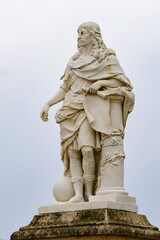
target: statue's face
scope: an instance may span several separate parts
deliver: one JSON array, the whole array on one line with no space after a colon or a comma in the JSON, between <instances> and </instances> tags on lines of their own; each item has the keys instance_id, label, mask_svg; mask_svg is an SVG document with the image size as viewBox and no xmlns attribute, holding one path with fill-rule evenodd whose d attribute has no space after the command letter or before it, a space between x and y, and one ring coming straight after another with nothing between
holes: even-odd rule
<instances>
[{"instance_id":1,"label":"statue's face","mask_svg":"<svg viewBox=\"0 0 160 240\"><path fill-rule=\"evenodd\" d=\"M78 32L78 47L83 47L91 43L91 37L89 33L86 28L83 28L83 27L79 29Z\"/></svg>"}]
</instances>

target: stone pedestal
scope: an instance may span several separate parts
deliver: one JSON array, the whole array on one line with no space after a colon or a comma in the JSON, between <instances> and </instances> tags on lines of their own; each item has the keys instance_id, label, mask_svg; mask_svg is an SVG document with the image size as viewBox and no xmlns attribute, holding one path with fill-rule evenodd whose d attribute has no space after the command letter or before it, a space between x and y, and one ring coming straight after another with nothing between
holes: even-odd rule
<instances>
[{"instance_id":1,"label":"stone pedestal","mask_svg":"<svg viewBox=\"0 0 160 240\"><path fill-rule=\"evenodd\" d=\"M98 183L98 187L94 196L89 197L89 202L96 202L100 204L100 202L104 202L108 203L108 207L114 209L129 211L136 212L138 211L138 207L136 204L136 198L131 196L127 192L124 187L124 163L125 155L123 147L124 130L123 121L123 112L122 110L124 102L124 98L123 94L120 90L117 95L112 95L109 97L110 107L110 119L109 123L110 123L111 134L108 135L103 133L101 135L101 142L102 146L101 155L99 166Z\"/></svg>"},{"instance_id":2,"label":"stone pedestal","mask_svg":"<svg viewBox=\"0 0 160 240\"><path fill-rule=\"evenodd\" d=\"M60 212L77 211L85 210L104 209L111 209L122 210L126 211L137 212L138 210L138 208L136 204L136 199L137 198L128 196L117 194L107 194L109 195L98 196L94 196L90 197L90 202L73 203L59 202L53 202L51 205L47 206L43 206L39 207L39 211L38 209L39 214L46 213Z\"/></svg>"},{"instance_id":3,"label":"stone pedestal","mask_svg":"<svg viewBox=\"0 0 160 240\"><path fill-rule=\"evenodd\" d=\"M64 240L68 239L75 240L148 240L160 240L160 233L157 228L150 224L145 216L136 213L119 210L107 209L95 209L93 210L70 211L66 212L45 213L43 214L35 215L33 219L29 225L25 227L21 227L19 231L12 234L11 240L27 240L31 239L34 240L43 239Z\"/></svg>"}]
</instances>

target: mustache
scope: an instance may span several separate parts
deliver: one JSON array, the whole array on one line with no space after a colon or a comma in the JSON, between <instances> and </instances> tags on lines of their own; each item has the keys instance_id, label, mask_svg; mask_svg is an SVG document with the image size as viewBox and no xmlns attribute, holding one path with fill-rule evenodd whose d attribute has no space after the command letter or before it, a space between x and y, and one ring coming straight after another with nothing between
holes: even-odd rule
<instances>
[{"instance_id":1,"label":"mustache","mask_svg":"<svg viewBox=\"0 0 160 240\"><path fill-rule=\"evenodd\" d=\"M80 47L81 41L83 39L79 38L77 40L77 47Z\"/></svg>"},{"instance_id":2,"label":"mustache","mask_svg":"<svg viewBox=\"0 0 160 240\"><path fill-rule=\"evenodd\" d=\"M78 42L82 40L82 38L77 38L77 40Z\"/></svg>"}]
</instances>

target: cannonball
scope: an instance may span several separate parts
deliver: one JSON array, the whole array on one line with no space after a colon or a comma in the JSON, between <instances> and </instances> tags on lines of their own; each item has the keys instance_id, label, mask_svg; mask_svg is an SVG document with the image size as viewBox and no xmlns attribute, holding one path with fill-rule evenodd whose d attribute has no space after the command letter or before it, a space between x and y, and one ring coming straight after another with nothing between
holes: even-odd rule
<instances>
[{"instance_id":1,"label":"cannonball","mask_svg":"<svg viewBox=\"0 0 160 240\"><path fill-rule=\"evenodd\" d=\"M61 178L54 184L53 189L53 194L55 198L58 202L62 202L69 201L75 194L75 193L72 182L71 181L71 177L65 176Z\"/></svg>"}]
</instances>

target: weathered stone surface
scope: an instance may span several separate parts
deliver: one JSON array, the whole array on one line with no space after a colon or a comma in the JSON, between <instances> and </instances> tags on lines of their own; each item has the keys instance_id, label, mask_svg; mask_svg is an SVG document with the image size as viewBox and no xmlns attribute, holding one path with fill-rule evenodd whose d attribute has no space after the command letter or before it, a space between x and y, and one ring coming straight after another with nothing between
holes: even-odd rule
<instances>
[{"instance_id":1,"label":"weathered stone surface","mask_svg":"<svg viewBox=\"0 0 160 240\"><path fill-rule=\"evenodd\" d=\"M160 240L160 233L157 227L150 224L147 219L146 216L131 212L124 211L120 210L106 209L98 209L94 210L88 210L69 212L50 213L46 214L35 215L33 219L29 225L25 227L20 228L18 232L13 233L10 240L39 239L60 239L67 238L75 240L78 239L88 240L89 239L93 240L106 239L122 240L124 239L131 240L132 238L141 240L145 239L156 240Z\"/></svg>"}]
</instances>

